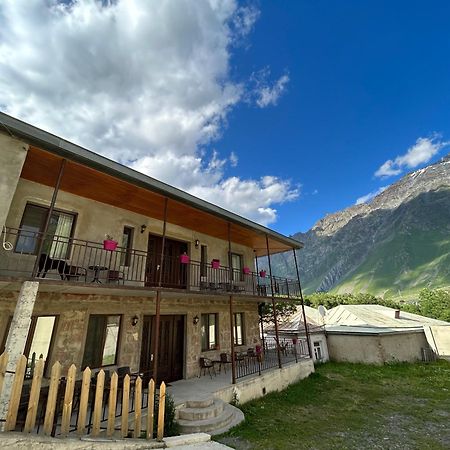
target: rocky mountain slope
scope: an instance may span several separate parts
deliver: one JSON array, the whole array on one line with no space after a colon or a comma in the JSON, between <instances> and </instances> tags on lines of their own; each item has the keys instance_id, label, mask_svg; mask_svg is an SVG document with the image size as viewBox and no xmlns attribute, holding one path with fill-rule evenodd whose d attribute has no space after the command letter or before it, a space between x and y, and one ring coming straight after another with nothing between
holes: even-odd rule
<instances>
[{"instance_id":1,"label":"rocky mountain slope","mask_svg":"<svg viewBox=\"0 0 450 450\"><path fill-rule=\"evenodd\" d=\"M299 253L304 287L306 292L333 290L339 292L368 292L379 295L391 295L418 290L423 287L437 287L450 285L450 154L439 162L405 176L376 197L369 203L352 206L342 211L328 215L319 221L306 233L298 233L293 237L305 243L305 248ZM293 276L291 256L287 254L275 257L273 263L278 272Z\"/></svg>"}]
</instances>

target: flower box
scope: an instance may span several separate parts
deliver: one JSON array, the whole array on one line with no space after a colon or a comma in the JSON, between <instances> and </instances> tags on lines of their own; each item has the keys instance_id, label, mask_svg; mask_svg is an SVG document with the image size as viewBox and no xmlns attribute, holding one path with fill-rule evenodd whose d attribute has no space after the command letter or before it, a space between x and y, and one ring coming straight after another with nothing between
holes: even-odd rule
<instances>
[{"instance_id":1,"label":"flower box","mask_svg":"<svg viewBox=\"0 0 450 450\"><path fill-rule=\"evenodd\" d=\"M181 255L180 256L180 263L183 264L189 264L190 260L190 257L188 255L184 254L183 254Z\"/></svg>"},{"instance_id":2,"label":"flower box","mask_svg":"<svg viewBox=\"0 0 450 450\"><path fill-rule=\"evenodd\" d=\"M243 267L243 273L246 274L250 274L250 272L251 272L249 267Z\"/></svg>"},{"instance_id":3,"label":"flower box","mask_svg":"<svg viewBox=\"0 0 450 450\"><path fill-rule=\"evenodd\" d=\"M113 240L107 239L106 238L103 242L103 246L105 250L111 251L115 251L118 245L118 242Z\"/></svg>"},{"instance_id":4,"label":"flower box","mask_svg":"<svg viewBox=\"0 0 450 450\"><path fill-rule=\"evenodd\" d=\"M211 262L211 267L215 269L218 269L220 266L220 260L218 259L213 259Z\"/></svg>"},{"instance_id":5,"label":"flower box","mask_svg":"<svg viewBox=\"0 0 450 450\"><path fill-rule=\"evenodd\" d=\"M259 273L260 277L265 278L266 276L266 272L265 270L261 270Z\"/></svg>"}]
</instances>

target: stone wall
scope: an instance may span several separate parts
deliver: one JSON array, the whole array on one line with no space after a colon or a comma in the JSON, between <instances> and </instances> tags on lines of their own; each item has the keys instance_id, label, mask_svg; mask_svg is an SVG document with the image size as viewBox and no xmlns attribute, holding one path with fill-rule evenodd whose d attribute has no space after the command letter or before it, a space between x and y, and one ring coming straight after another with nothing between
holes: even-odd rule
<instances>
[{"instance_id":1,"label":"stone wall","mask_svg":"<svg viewBox=\"0 0 450 450\"><path fill-rule=\"evenodd\" d=\"M143 316L155 314L155 296L138 296L134 297L85 294L66 294L51 292L39 292L33 315L58 315L54 341L50 352L49 367L59 359L65 371L73 362L79 369L81 367L89 319L89 314L118 314L122 315L117 366L130 366L132 371L138 371L141 351ZM216 359L221 352L231 352L229 305L227 297L218 297L192 298L188 296L166 296L163 292L161 303L161 314L179 314L185 316L185 377L190 378L198 375L199 368L198 361L201 355ZM244 312L245 345L236 349L245 350L259 343L258 313L256 301L238 299L234 301L234 312ZM200 323L193 325L193 319L196 315L200 317L202 313L219 313L219 349L201 353ZM5 335L8 319L13 313L18 293L0 291L0 341ZM132 326L132 318L136 315L139 319L137 326Z\"/></svg>"}]
</instances>

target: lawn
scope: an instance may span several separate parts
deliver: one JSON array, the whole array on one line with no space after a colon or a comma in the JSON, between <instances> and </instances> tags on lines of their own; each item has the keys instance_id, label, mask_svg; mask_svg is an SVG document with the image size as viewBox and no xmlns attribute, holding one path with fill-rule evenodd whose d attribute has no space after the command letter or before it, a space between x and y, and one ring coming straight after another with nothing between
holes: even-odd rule
<instances>
[{"instance_id":1,"label":"lawn","mask_svg":"<svg viewBox=\"0 0 450 450\"><path fill-rule=\"evenodd\" d=\"M241 405L247 421L215 440L241 450L262 449L450 449L450 362L440 361L435 363L393 364L382 366L371 366L359 364L329 363L317 367L313 375L281 392L270 394L261 399Z\"/></svg>"}]
</instances>

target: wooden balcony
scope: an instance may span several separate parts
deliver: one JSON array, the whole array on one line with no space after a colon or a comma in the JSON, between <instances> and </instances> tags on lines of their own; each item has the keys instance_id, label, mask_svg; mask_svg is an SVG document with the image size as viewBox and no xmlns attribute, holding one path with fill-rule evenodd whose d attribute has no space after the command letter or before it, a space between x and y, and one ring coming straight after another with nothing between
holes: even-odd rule
<instances>
[{"instance_id":1,"label":"wooden balcony","mask_svg":"<svg viewBox=\"0 0 450 450\"><path fill-rule=\"evenodd\" d=\"M7 228L1 235L2 245L0 249L0 279L16 280L25 279L35 279L90 286L101 285L105 287L138 288L159 288L167 290L178 290L215 295L229 294L262 297L299 298L300 292L298 282L291 279L266 275L247 270L236 270L227 266L197 261L178 255L174 256L164 255L161 264L161 254L155 254L140 250L117 247L115 250L106 250L103 243L40 233L24 229ZM42 241L42 252L37 256L40 241Z\"/></svg>"}]
</instances>

